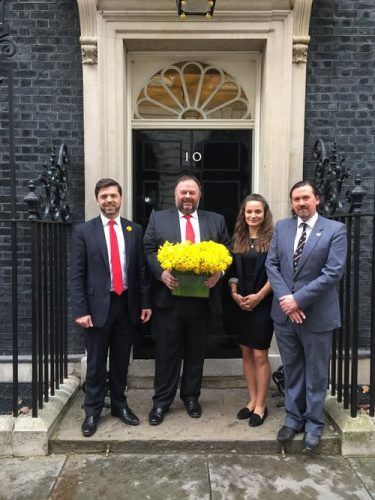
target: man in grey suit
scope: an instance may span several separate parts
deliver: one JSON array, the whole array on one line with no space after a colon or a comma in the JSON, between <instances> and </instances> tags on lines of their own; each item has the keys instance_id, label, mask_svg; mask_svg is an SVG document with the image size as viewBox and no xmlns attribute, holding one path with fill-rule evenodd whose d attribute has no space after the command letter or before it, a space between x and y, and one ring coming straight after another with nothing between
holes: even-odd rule
<instances>
[{"instance_id":1,"label":"man in grey suit","mask_svg":"<svg viewBox=\"0 0 375 500\"><path fill-rule=\"evenodd\" d=\"M76 227L73 233L71 264L71 300L73 313L76 323L84 329L87 355L86 393L84 405L86 417L82 425L82 432L85 437L92 436L96 431L104 401L106 389L106 364L109 349L109 374L111 405L111 414L129 425L139 425L139 420L129 407L124 392L126 387L128 364L135 331L135 326L139 321L147 322L151 316L148 276L144 259L142 240L142 227L120 216L122 193L121 185L111 179L102 179L96 183L95 194L101 215Z\"/></svg>"},{"instance_id":2,"label":"man in grey suit","mask_svg":"<svg viewBox=\"0 0 375 500\"><path fill-rule=\"evenodd\" d=\"M200 393L208 330L212 313L221 311L221 297L216 285L223 274L219 272L206 279L206 285L211 289L209 299L172 296L171 290L177 286L177 281L170 270L163 270L157 260L157 250L166 241L174 243L190 240L196 243L211 240L229 246L230 240L223 215L198 209L201 193L200 183L195 177L187 175L177 179L175 190L175 201L176 207L152 213L144 237L144 247L147 261L153 277L152 286L153 308L153 326L156 336L155 370L153 406L149 415L149 422L152 426L161 424L175 397L179 380L182 358L184 359L180 395L185 404L189 417L200 418L202 411L198 400Z\"/></svg>"},{"instance_id":3,"label":"man in grey suit","mask_svg":"<svg viewBox=\"0 0 375 500\"><path fill-rule=\"evenodd\" d=\"M277 437L281 443L291 440L297 432L304 432L303 451L310 452L319 444L324 425L323 408L327 389L332 330L341 326L340 312L337 288L344 269L347 249L346 230L344 224L324 218L316 212L320 201L315 184L307 180L299 182L292 187L290 194L292 209L296 217L282 220L276 224L266 263L267 272L274 294L271 314L285 374L285 403L286 417Z\"/></svg>"}]
</instances>

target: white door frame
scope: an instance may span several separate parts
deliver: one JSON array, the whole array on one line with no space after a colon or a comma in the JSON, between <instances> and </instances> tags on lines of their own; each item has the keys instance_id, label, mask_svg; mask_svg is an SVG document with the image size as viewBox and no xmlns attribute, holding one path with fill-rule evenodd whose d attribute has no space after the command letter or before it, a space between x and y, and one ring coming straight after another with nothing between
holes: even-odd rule
<instances>
[{"instance_id":1,"label":"white door frame","mask_svg":"<svg viewBox=\"0 0 375 500\"><path fill-rule=\"evenodd\" d=\"M176 44L183 52L200 47L213 51L227 49L240 52L262 51L262 59L260 80L259 113L258 141L255 145L258 165L253 185L269 200L276 220L289 211L288 193L291 185L303 176L303 156L306 56L309 38L308 29L312 0L232 0L217 8L211 21L191 19L185 22L179 19L170 0L158 0L156 9L154 0L77 0L80 12L83 60L86 212L87 219L98 212L92 192L96 181L101 177L108 176L116 178L123 186L126 194L123 212L131 217L131 156L129 139L131 130L129 118L129 76L126 62L128 50L175 50Z\"/></svg>"}]
</instances>

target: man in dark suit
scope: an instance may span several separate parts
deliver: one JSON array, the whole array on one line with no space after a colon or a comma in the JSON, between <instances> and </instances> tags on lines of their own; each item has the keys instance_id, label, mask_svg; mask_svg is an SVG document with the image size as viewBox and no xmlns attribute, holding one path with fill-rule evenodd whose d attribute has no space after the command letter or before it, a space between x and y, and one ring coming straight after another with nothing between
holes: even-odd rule
<instances>
[{"instance_id":1,"label":"man in dark suit","mask_svg":"<svg viewBox=\"0 0 375 500\"><path fill-rule=\"evenodd\" d=\"M323 408L327 389L332 330L339 327L341 323L337 288L344 269L347 249L346 230L344 224L324 218L317 213L317 207L320 201L315 184L309 180L297 182L290 191L291 205L296 217L279 221L276 225L266 263L267 272L274 294L271 314L285 374L285 404L286 416L285 421L278 434L278 439L281 443L291 440L297 432L304 432L304 451L310 452L319 444L324 425Z\"/></svg>"},{"instance_id":2,"label":"man in dark suit","mask_svg":"<svg viewBox=\"0 0 375 500\"><path fill-rule=\"evenodd\" d=\"M111 414L129 425L139 425L139 420L129 407L124 393L126 387L128 364L136 325L139 321L147 322L151 316L148 278L144 258L142 239L142 230L140 226L120 216L122 193L121 185L111 179L102 179L96 184L95 194L101 215L76 227L73 233L71 267L71 302L76 323L84 329L87 354L86 393L84 405L86 417L82 425L82 432L85 437L94 435L104 402L106 387L106 364L109 349L109 374L111 405Z\"/></svg>"},{"instance_id":3,"label":"man in dark suit","mask_svg":"<svg viewBox=\"0 0 375 500\"><path fill-rule=\"evenodd\" d=\"M171 291L178 283L170 270L163 270L157 260L157 250L166 241L173 243L182 242L188 239L194 243L211 240L229 246L230 240L223 215L198 209L201 193L200 182L194 176L183 176L177 180L175 191L175 201L176 207L152 213L144 237L144 245L147 261L153 276L153 325L156 335L155 372L153 406L149 416L150 425L159 425L164 419L165 414L174 400L178 384L182 359L184 359L180 395L185 404L188 414L194 418L200 418L202 411L198 400L200 393L208 330L212 312L221 312L221 297L216 285L222 276L220 272L210 276L205 283L211 289L209 299L172 296Z\"/></svg>"}]
</instances>

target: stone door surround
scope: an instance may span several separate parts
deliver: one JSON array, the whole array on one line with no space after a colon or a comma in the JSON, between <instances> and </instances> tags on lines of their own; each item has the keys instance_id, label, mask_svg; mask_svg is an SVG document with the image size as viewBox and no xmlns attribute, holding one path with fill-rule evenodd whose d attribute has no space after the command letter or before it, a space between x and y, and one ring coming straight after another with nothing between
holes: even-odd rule
<instances>
[{"instance_id":1,"label":"stone door surround","mask_svg":"<svg viewBox=\"0 0 375 500\"><path fill-rule=\"evenodd\" d=\"M93 194L94 184L101 176L115 177L124 187L124 213L131 217L132 197L131 124L127 55L128 51L205 51L260 52L261 58L258 138L256 144L253 185L255 191L261 192L271 204L275 219L287 215L289 208L288 192L292 184L302 178L303 164L306 61L309 39L308 32L312 0L235 0L218 2L212 20L189 17L183 20L178 17L174 0L77 0L80 14L84 96L86 219L98 213Z\"/></svg>"}]
</instances>

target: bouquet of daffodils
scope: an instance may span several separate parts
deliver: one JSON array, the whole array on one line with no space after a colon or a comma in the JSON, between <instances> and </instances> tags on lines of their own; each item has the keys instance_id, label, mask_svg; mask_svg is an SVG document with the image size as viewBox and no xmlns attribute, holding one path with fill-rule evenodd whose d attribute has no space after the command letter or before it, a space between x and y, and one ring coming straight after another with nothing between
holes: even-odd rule
<instances>
[{"instance_id":1,"label":"bouquet of daffodils","mask_svg":"<svg viewBox=\"0 0 375 500\"><path fill-rule=\"evenodd\" d=\"M163 269L170 269L181 272L192 272L198 275L210 275L220 271L225 271L232 262L232 258L226 247L222 244L211 241L205 241L193 244L188 241L183 243L178 243L174 244L167 241L158 249L157 258L160 264Z\"/></svg>"}]
</instances>

